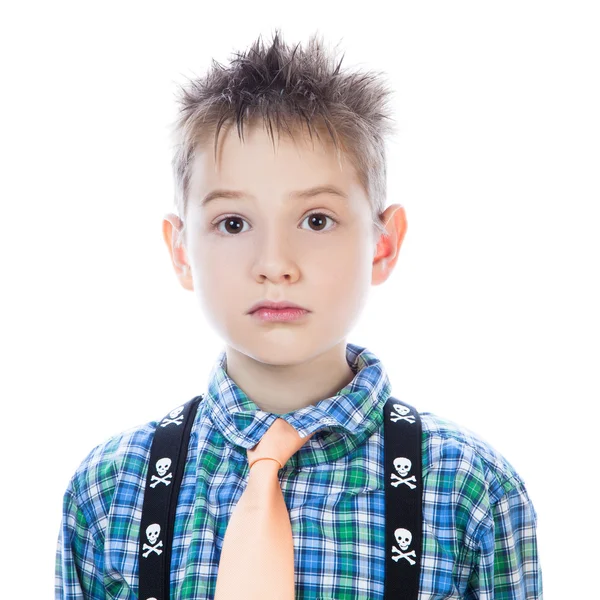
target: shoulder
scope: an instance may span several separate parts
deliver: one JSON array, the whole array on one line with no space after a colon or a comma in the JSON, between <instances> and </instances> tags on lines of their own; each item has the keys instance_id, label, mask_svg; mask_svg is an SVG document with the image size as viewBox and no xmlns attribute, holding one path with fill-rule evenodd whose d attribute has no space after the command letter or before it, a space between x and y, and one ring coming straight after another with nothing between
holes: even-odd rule
<instances>
[{"instance_id":1,"label":"shoulder","mask_svg":"<svg viewBox=\"0 0 600 600\"><path fill-rule=\"evenodd\" d=\"M423 463L426 470L449 469L459 472L466 471L483 476L487 483L492 497L498 499L515 487L523 483L517 472L508 460L494 447L477 433L449 419L428 412L420 413L423 427L423 441L426 458Z\"/></svg>"},{"instance_id":2,"label":"shoulder","mask_svg":"<svg viewBox=\"0 0 600 600\"><path fill-rule=\"evenodd\" d=\"M478 434L450 420L428 412L422 412L421 416L423 431L423 475L425 489L429 491L437 516L445 515L443 520L463 524L466 543L475 546L480 535L487 529L493 527L494 515L499 504L508 502L514 506L530 505L524 482L509 461L495 448Z\"/></svg>"},{"instance_id":3,"label":"shoulder","mask_svg":"<svg viewBox=\"0 0 600 600\"><path fill-rule=\"evenodd\" d=\"M130 428L112 436L92 449L79 465L69 482L67 491L91 528L98 526L102 529L102 523L107 516L113 502L113 498L118 487L122 487L127 495L133 497L144 487L148 459L152 443L153 435L158 424L157 420Z\"/></svg>"}]
</instances>

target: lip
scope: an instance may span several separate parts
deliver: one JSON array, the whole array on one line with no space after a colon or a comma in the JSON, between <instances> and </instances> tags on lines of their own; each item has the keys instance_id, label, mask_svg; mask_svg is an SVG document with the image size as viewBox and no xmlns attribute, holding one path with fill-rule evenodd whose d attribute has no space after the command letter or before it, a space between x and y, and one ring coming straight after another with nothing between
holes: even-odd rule
<instances>
[{"instance_id":1,"label":"lip","mask_svg":"<svg viewBox=\"0 0 600 600\"><path fill-rule=\"evenodd\" d=\"M282 322L295 321L303 318L310 311L300 308L293 308L289 307L280 309L277 309L262 307L252 312L251 316L255 319L265 322Z\"/></svg>"},{"instance_id":2,"label":"lip","mask_svg":"<svg viewBox=\"0 0 600 600\"><path fill-rule=\"evenodd\" d=\"M248 314L252 314L261 309L265 309L271 311L279 311L283 309L292 309L304 311L309 313L308 309L291 302L285 301L276 302L267 300L263 300L258 302L254 304L248 312Z\"/></svg>"}]
</instances>

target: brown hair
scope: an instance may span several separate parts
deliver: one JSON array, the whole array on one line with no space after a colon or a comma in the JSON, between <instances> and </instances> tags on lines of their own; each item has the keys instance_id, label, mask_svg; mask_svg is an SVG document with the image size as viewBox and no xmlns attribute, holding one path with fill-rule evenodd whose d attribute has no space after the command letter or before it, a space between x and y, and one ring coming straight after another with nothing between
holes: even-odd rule
<instances>
[{"instance_id":1,"label":"brown hair","mask_svg":"<svg viewBox=\"0 0 600 600\"><path fill-rule=\"evenodd\" d=\"M185 216L195 148L205 143L213 132L216 159L219 132L223 125L237 125L238 135L243 141L243 125L251 126L261 117L273 142L273 123L279 135L283 128L293 138L292 127L306 123L312 140L313 131L317 135L326 128L334 144L339 163L341 151L350 160L370 202L374 229L386 234L380 216L385 207L386 187L385 136L396 132L386 104L391 92L374 72L341 72L340 68L343 58L334 66L334 57L328 55L316 33L310 37L306 49L288 47L280 38L280 33L276 31L271 46L265 49L260 37L245 54L236 53L229 66L225 67L213 59L212 69L202 78L192 79L179 87L178 115L172 131L175 146L172 165L175 182L175 204L185 228Z\"/></svg>"}]
</instances>

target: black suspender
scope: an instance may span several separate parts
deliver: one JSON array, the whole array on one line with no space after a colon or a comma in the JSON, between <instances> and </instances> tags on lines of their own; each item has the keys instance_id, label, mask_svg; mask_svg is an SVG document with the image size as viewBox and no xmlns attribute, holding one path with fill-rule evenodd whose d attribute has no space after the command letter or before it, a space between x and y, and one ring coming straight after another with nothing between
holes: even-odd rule
<instances>
[{"instance_id":1,"label":"black suspender","mask_svg":"<svg viewBox=\"0 0 600 600\"><path fill-rule=\"evenodd\" d=\"M418 596L422 545L422 429L420 416L412 406L390 396L384 407L385 536L385 570L384 599L389 600L416 600ZM169 600L171 550L176 506L188 449L190 433L198 405L204 396L198 396L169 413L157 426L151 449L143 503L139 545L139 600Z\"/></svg>"},{"instance_id":2,"label":"black suspender","mask_svg":"<svg viewBox=\"0 0 600 600\"><path fill-rule=\"evenodd\" d=\"M384 599L416 600L418 596L422 545L422 428L420 416L412 406L390 397L384 407L384 462L385 484L385 529L386 551Z\"/></svg>"},{"instance_id":3,"label":"black suspender","mask_svg":"<svg viewBox=\"0 0 600 600\"><path fill-rule=\"evenodd\" d=\"M138 555L139 561L139 586L138 599L143 600L169 600L171 554L176 506L186 459L190 434L197 407L203 396L198 396L172 411L157 425L151 449L143 503Z\"/></svg>"}]
</instances>

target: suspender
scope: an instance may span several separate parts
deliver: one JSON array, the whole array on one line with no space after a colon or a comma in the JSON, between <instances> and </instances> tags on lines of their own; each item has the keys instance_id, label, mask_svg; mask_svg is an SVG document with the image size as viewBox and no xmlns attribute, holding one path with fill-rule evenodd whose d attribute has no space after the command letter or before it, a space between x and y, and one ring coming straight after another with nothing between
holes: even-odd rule
<instances>
[{"instance_id":1,"label":"suspender","mask_svg":"<svg viewBox=\"0 0 600 600\"><path fill-rule=\"evenodd\" d=\"M139 561L139 586L138 599L143 600L169 600L171 554L174 520L178 496L184 469L191 429L198 404L203 396L197 396L184 405L172 410L158 425L155 432L151 449L143 503L138 555Z\"/></svg>"},{"instance_id":2,"label":"suspender","mask_svg":"<svg viewBox=\"0 0 600 600\"><path fill-rule=\"evenodd\" d=\"M390 396L384 407L385 534L385 570L384 599L416 600L418 596L422 541L422 468L421 421L418 412L409 405ZM170 412L157 426L152 444L143 504L139 545L139 600L169 600L171 553L176 506L188 449L190 433L202 394Z\"/></svg>"},{"instance_id":3,"label":"suspender","mask_svg":"<svg viewBox=\"0 0 600 600\"><path fill-rule=\"evenodd\" d=\"M390 397L384 407L384 458L385 488L385 527L386 551L384 599L416 600L418 596L422 541L422 449L421 438L422 428L420 416L413 407Z\"/></svg>"}]
</instances>

